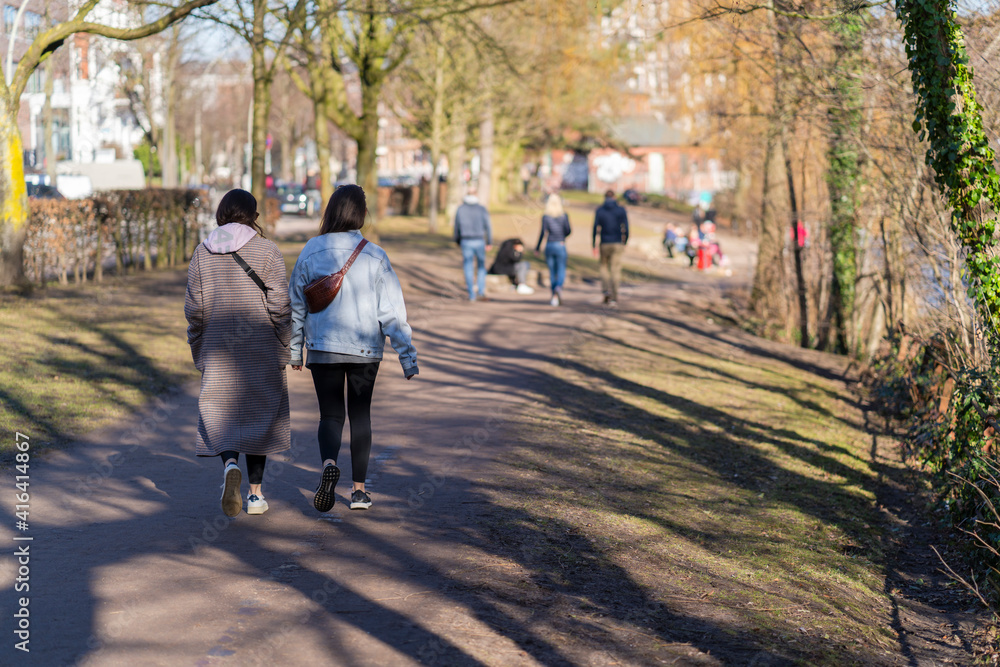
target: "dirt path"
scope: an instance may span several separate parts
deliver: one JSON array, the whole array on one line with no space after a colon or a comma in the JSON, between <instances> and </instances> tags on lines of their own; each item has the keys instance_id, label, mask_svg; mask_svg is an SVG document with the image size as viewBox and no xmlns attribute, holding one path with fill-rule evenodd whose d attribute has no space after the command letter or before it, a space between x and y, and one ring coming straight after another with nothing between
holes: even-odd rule
<instances>
[{"instance_id":1,"label":"dirt path","mask_svg":"<svg viewBox=\"0 0 1000 667\"><path fill-rule=\"evenodd\" d=\"M524 413L570 399L546 394L561 363L576 354L582 334L620 325L640 303L666 313L685 292L658 282L626 287L621 315L600 311L597 285L572 282L563 308L550 308L543 293L524 299L502 293L491 303L465 303L457 267L428 271L419 248L398 247L391 256L405 284L420 357L421 377L406 383L396 360L387 354L376 386L370 487L375 505L369 512L350 512L343 503L348 483L342 480L333 512L319 516L310 504L321 464L315 446L316 401L308 372L290 373L293 449L269 462L264 488L271 510L262 516L223 517L218 504L221 463L193 456L198 387L190 386L162 398L120 428L94 435L31 466L30 552L30 592L13 593L16 564L7 551L2 560L4 626L0 664L169 665L448 665L791 664L791 658L726 629L725 619L693 603L668 610L649 591L610 566L590 568L594 586L616 588L626 612L594 613L600 590L559 592L559 568L539 556L531 540L552 534L566 541L560 560L592 557L573 527L557 529L538 523L529 508L545 501L552 488L514 487L506 507L496 506L505 479L513 474L512 446L546 448L545 430L525 430ZM30 655L13 650L11 611L20 595L30 596ZM885 664L932 664L968 654L943 646L906 651ZM13 502L8 500L0 538L13 545ZM902 637L910 621L904 612L893 630ZM0 478L12 496L15 470ZM714 285L707 276L691 276L692 285ZM346 446L340 467L350 470Z\"/></svg>"}]
</instances>

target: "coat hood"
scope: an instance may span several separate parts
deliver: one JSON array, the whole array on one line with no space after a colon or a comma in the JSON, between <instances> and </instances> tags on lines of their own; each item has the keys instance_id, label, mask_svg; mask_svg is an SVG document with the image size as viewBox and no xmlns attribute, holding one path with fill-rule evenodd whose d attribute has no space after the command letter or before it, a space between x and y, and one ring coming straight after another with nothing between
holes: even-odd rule
<instances>
[{"instance_id":1,"label":"coat hood","mask_svg":"<svg viewBox=\"0 0 1000 667\"><path fill-rule=\"evenodd\" d=\"M239 223L228 223L213 230L203 243L207 250L214 254L223 254L237 251L249 242L257 233L252 227Z\"/></svg>"}]
</instances>

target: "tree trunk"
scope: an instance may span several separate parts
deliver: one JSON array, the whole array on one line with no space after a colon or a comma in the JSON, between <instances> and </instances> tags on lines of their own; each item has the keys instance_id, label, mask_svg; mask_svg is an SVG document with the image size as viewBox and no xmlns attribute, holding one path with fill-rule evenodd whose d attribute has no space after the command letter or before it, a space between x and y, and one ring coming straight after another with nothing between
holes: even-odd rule
<instances>
[{"instance_id":1,"label":"tree trunk","mask_svg":"<svg viewBox=\"0 0 1000 667\"><path fill-rule=\"evenodd\" d=\"M51 57L46 61L45 70L45 101L43 109L44 140L44 151L46 171L49 179L49 185L56 188L57 170L57 152L53 147L53 122L52 97L54 92L55 58Z\"/></svg>"},{"instance_id":2,"label":"tree trunk","mask_svg":"<svg viewBox=\"0 0 1000 667\"><path fill-rule=\"evenodd\" d=\"M23 158L22 145L17 123L17 110L19 101L0 103L0 179L0 287L24 283L23 262L23 248L26 236L29 212L23 168Z\"/></svg>"},{"instance_id":3,"label":"tree trunk","mask_svg":"<svg viewBox=\"0 0 1000 667\"><path fill-rule=\"evenodd\" d=\"M265 153L266 149L267 127L270 109L270 93L271 75L266 62L266 43L264 20L267 13L267 4L265 0L254 0L252 59L253 93L253 113L251 133L251 192L257 201L259 214L264 218L266 210Z\"/></svg>"},{"instance_id":4,"label":"tree trunk","mask_svg":"<svg viewBox=\"0 0 1000 667\"><path fill-rule=\"evenodd\" d=\"M253 95L254 101L252 127L251 150L251 192L257 200L259 212L263 218L265 210L266 188L265 157L267 134L267 120L269 113L269 94L270 82L266 76L257 79L256 66Z\"/></svg>"},{"instance_id":5,"label":"tree trunk","mask_svg":"<svg viewBox=\"0 0 1000 667\"><path fill-rule=\"evenodd\" d=\"M785 188L787 184L783 170L784 159L778 137L780 132L772 126L767 141L764 165L762 206L757 263L750 304L751 311L761 322L764 334L777 327L778 338L784 338L787 334L788 313L787 313L785 260L783 255L785 234L785 204L789 201ZM771 125L781 122L775 117Z\"/></svg>"},{"instance_id":6,"label":"tree trunk","mask_svg":"<svg viewBox=\"0 0 1000 667\"><path fill-rule=\"evenodd\" d=\"M293 127L285 127L286 131L282 137L280 149L281 163L281 179L289 183L295 181L294 164L294 150L295 132Z\"/></svg>"},{"instance_id":7,"label":"tree trunk","mask_svg":"<svg viewBox=\"0 0 1000 667\"><path fill-rule=\"evenodd\" d=\"M200 99L195 103L194 132L194 153L195 177L197 184L202 185L205 181L206 170L203 161L202 115L202 100Z\"/></svg>"},{"instance_id":8,"label":"tree trunk","mask_svg":"<svg viewBox=\"0 0 1000 667\"><path fill-rule=\"evenodd\" d=\"M455 214L465 195L463 173L466 157L467 127L464 109L459 106L452 112L451 125L452 138L448 153L448 165L446 219L448 224L452 223Z\"/></svg>"},{"instance_id":9,"label":"tree trunk","mask_svg":"<svg viewBox=\"0 0 1000 667\"><path fill-rule=\"evenodd\" d=\"M317 150L317 159L319 163L319 174L321 198L321 215L333 193L333 181L330 168L331 142L328 120L322 109L322 102L314 98L313 102L314 110L314 133Z\"/></svg>"},{"instance_id":10,"label":"tree trunk","mask_svg":"<svg viewBox=\"0 0 1000 667\"><path fill-rule=\"evenodd\" d=\"M484 107L483 115L480 125L480 170L478 184L478 193L481 203L488 208L494 203L493 198L494 148L495 131L494 116L494 108L488 100Z\"/></svg>"},{"instance_id":11,"label":"tree trunk","mask_svg":"<svg viewBox=\"0 0 1000 667\"><path fill-rule=\"evenodd\" d=\"M851 322L854 318L854 305L857 276L856 211L860 170L860 155L854 143L854 133L859 129L861 121L861 40L864 28L860 19L853 14L834 20L830 27L835 39L834 48L840 62L834 73L831 107L828 112L830 123L827 181L831 207L829 238L832 257L831 295L829 308L826 316L830 333L827 340L820 340L820 347L841 353L857 353Z\"/></svg>"},{"instance_id":12,"label":"tree trunk","mask_svg":"<svg viewBox=\"0 0 1000 667\"><path fill-rule=\"evenodd\" d=\"M362 115L360 119L360 132L355 138L357 145L357 182L365 190L369 212L369 217L362 231L367 238L377 239L377 203L378 199L377 160L376 152L378 141L378 90L374 90L370 87L365 87L362 92L363 99Z\"/></svg>"},{"instance_id":13,"label":"tree trunk","mask_svg":"<svg viewBox=\"0 0 1000 667\"><path fill-rule=\"evenodd\" d=\"M94 214L96 222L96 239L95 266L94 281L100 283L103 281L103 262L105 239L105 223L100 212L95 204Z\"/></svg>"},{"instance_id":14,"label":"tree trunk","mask_svg":"<svg viewBox=\"0 0 1000 667\"><path fill-rule=\"evenodd\" d=\"M432 165L431 181L429 185L429 209L428 216L430 233L436 233L438 228L439 198L440 193L439 180L439 171L442 149L445 118L444 113L444 97L445 93L444 78L444 45L439 42L435 55L435 88L432 119L430 150Z\"/></svg>"},{"instance_id":15,"label":"tree trunk","mask_svg":"<svg viewBox=\"0 0 1000 667\"><path fill-rule=\"evenodd\" d=\"M162 187L167 188L176 188L178 184L178 169L175 103L173 99L174 95L174 84L168 73L165 89L165 112L162 147Z\"/></svg>"},{"instance_id":16,"label":"tree trunk","mask_svg":"<svg viewBox=\"0 0 1000 667\"><path fill-rule=\"evenodd\" d=\"M799 320L800 346L806 348L810 347L808 321L807 290L803 272L802 257L803 245L799 241L798 227L801 222L797 205L793 171L791 161L787 135L786 124L782 122L781 141L781 146L784 157L785 172L788 188L793 251L796 280L796 287L799 312Z\"/></svg>"}]
</instances>

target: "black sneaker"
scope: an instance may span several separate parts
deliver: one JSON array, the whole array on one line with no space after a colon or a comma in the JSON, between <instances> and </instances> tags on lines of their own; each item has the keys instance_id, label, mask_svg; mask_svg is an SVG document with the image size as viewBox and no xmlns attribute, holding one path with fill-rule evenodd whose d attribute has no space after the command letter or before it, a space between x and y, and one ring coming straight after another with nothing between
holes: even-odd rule
<instances>
[{"instance_id":1,"label":"black sneaker","mask_svg":"<svg viewBox=\"0 0 1000 667\"><path fill-rule=\"evenodd\" d=\"M359 509L365 510L371 507L372 502L370 496L365 491L359 490L355 490L352 494L351 498L350 509L354 510Z\"/></svg>"},{"instance_id":2,"label":"black sneaker","mask_svg":"<svg viewBox=\"0 0 1000 667\"><path fill-rule=\"evenodd\" d=\"M334 489L339 479L340 471L338 467L334 464L328 464L323 471L321 481L317 488L314 498L314 507L321 512L327 512L334 506L335 500Z\"/></svg>"}]
</instances>

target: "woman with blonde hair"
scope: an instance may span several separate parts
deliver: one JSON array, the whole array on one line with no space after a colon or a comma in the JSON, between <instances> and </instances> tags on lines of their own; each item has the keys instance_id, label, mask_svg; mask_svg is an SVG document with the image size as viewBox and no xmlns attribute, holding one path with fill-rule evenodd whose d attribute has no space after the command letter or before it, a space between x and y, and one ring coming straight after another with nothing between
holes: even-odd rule
<instances>
[{"instance_id":1,"label":"woman with blonde hair","mask_svg":"<svg viewBox=\"0 0 1000 667\"><path fill-rule=\"evenodd\" d=\"M543 215L540 235L535 250L537 254L547 233L548 239L545 249L545 258L549 269L550 285L552 293L550 302L552 306L560 306L562 287L565 281L567 261L567 253L564 240L572 233L567 213L565 213L560 196L552 192L548 197Z\"/></svg>"}]
</instances>

